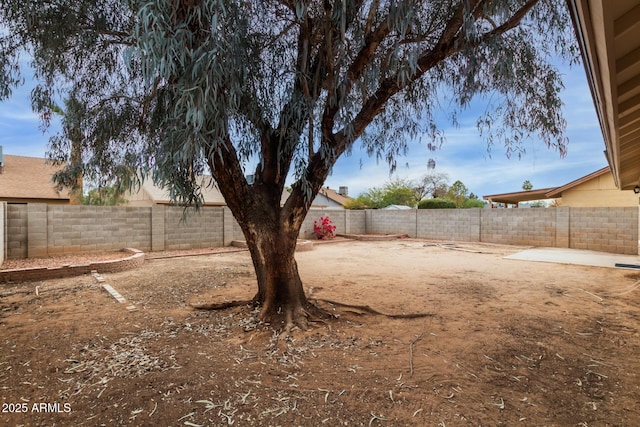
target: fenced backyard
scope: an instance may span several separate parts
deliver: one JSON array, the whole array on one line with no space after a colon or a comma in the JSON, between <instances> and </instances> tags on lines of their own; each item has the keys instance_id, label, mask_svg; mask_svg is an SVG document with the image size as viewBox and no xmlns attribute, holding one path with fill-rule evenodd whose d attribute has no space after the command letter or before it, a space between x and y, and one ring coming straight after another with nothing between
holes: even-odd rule
<instances>
[{"instance_id":1,"label":"fenced backyard","mask_svg":"<svg viewBox=\"0 0 640 427\"><path fill-rule=\"evenodd\" d=\"M338 234L406 234L410 237L425 239L585 249L625 254L638 254L638 207L601 208L581 208L559 207L543 209L509 209L375 210L354 211L337 209L311 210L301 230L301 238L312 238L313 221L323 215L328 215L336 226ZM244 240L241 231L228 208L222 207L206 207L183 218L183 209L161 205L150 207L125 207L64 206L33 203L29 204L0 204L1 217L4 224L0 229L0 235L4 243L0 249L0 259L16 259L76 253L107 251L131 247L146 251L153 251L228 246L235 240Z\"/></svg>"},{"instance_id":2,"label":"fenced backyard","mask_svg":"<svg viewBox=\"0 0 640 427\"><path fill-rule=\"evenodd\" d=\"M247 250L200 256L149 260L134 270L104 274L101 281L89 275L31 283L21 282L1 286L0 323L3 332L0 356L0 399L7 405L0 418L4 425L186 425L211 426L322 425L385 426L640 425L639 350L640 274L630 270L528 262L504 258L523 247L477 243L440 245L415 238L381 242L357 241L324 244L296 255L308 299L337 318L312 324L310 331L294 330L292 339L279 339L272 327L257 322L251 305L212 311L194 310L190 305L251 299L258 288ZM106 282L126 300L121 303L101 287ZM51 412L37 411L42 403L55 405Z\"/></svg>"}]
</instances>

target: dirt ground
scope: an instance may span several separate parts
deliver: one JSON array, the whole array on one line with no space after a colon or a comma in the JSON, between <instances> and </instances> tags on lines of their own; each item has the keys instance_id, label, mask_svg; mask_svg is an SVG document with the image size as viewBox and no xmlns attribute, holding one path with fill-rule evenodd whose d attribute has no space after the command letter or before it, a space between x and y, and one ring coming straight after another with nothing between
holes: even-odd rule
<instances>
[{"instance_id":1,"label":"dirt ground","mask_svg":"<svg viewBox=\"0 0 640 427\"><path fill-rule=\"evenodd\" d=\"M251 307L239 307L218 311L195 311L189 304L252 298L256 285L248 252L150 260L137 270L103 276L128 301L119 304L92 276L2 286L0 290L0 423L12 426L340 426L640 426L640 280L634 271L507 260L502 258L523 248L463 243L453 247L406 239L387 242L347 242L324 244L296 255L307 293L322 307L340 316L334 321L313 324L311 331L297 331L285 342L270 327L256 323ZM369 313L361 309L331 304L323 300L368 307L389 315L424 313L427 317L401 318Z\"/></svg>"}]
</instances>

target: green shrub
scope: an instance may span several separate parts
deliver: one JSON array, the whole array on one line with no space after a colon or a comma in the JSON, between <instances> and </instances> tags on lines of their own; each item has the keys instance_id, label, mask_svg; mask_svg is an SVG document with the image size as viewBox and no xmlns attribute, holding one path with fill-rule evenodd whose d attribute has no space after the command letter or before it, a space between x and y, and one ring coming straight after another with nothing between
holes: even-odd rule
<instances>
[{"instance_id":1,"label":"green shrub","mask_svg":"<svg viewBox=\"0 0 640 427\"><path fill-rule=\"evenodd\" d=\"M477 199L472 199L470 198L465 200L462 207L465 208L483 208L485 205L484 201Z\"/></svg>"},{"instance_id":2,"label":"green shrub","mask_svg":"<svg viewBox=\"0 0 640 427\"><path fill-rule=\"evenodd\" d=\"M359 210L371 208L372 204L371 201L367 200L364 196L360 196L359 197L354 199L350 199L343 204L343 207L346 209L355 210Z\"/></svg>"},{"instance_id":3,"label":"green shrub","mask_svg":"<svg viewBox=\"0 0 640 427\"><path fill-rule=\"evenodd\" d=\"M543 201L537 201L532 203L528 206L531 208L546 208L547 206L547 204Z\"/></svg>"},{"instance_id":4,"label":"green shrub","mask_svg":"<svg viewBox=\"0 0 640 427\"><path fill-rule=\"evenodd\" d=\"M451 200L439 198L435 198L433 199L429 199L421 200L418 205L418 209L447 209L456 208L455 202Z\"/></svg>"}]
</instances>

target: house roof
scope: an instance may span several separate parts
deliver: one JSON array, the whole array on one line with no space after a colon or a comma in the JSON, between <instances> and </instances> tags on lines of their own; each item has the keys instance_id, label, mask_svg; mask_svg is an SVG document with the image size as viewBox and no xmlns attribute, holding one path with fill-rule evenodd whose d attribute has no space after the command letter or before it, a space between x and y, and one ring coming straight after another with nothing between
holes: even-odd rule
<instances>
[{"instance_id":1,"label":"house roof","mask_svg":"<svg viewBox=\"0 0 640 427\"><path fill-rule=\"evenodd\" d=\"M547 193L555 189L555 187L551 188L546 188L534 190L514 192L491 195L487 195L483 196L483 200L487 200L490 202L510 204L517 204L521 202L545 199L548 198Z\"/></svg>"},{"instance_id":2,"label":"house roof","mask_svg":"<svg viewBox=\"0 0 640 427\"><path fill-rule=\"evenodd\" d=\"M201 176L202 193L205 205L214 206L225 206L226 203L222 195L213 183L213 179L211 177ZM142 190L146 193L153 203L162 204L171 204L171 201L168 190L162 188L157 186L150 180L145 180L142 185Z\"/></svg>"},{"instance_id":3,"label":"house roof","mask_svg":"<svg viewBox=\"0 0 640 427\"><path fill-rule=\"evenodd\" d=\"M577 179L563 186L553 189L547 193L547 198L557 198L562 196L563 191L571 189L581 184L598 177L612 172L608 166L597 171Z\"/></svg>"},{"instance_id":4,"label":"house roof","mask_svg":"<svg viewBox=\"0 0 640 427\"><path fill-rule=\"evenodd\" d=\"M640 4L640 0L611 1L599 0L567 0L582 56L595 107L603 134L606 149L605 153L615 184L622 190L632 189L640 183Z\"/></svg>"},{"instance_id":5,"label":"house roof","mask_svg":"<svg viewBox=\"0 0 640 427\"><path fill-rule=\"evenodd\" d=\"M521 202L562 197L562 193L577 186L593 179L611 172L610 167L606 167L570 182L560 187L556 187L533 190L482 196L483 199L492 202L498 203L517 204Z\"/></svg>"},{"instance_id":6,"label":"house roof","mask_svg":"<svg viewBox=\"0 0 640 427\"><path fill-rule=\"evenodd\" d=\"M200 176L199 179L201 187L201 192L203 196L204 200L203 204L207 206L226 206L226 201L215 184L215 182L211 176ZM157 186L150 180L145 180L140 189L145 192L153 203L158 204L172 204L168 190ZM289 193L284 190L281 200L281 204L285 203L288 197Z\"/></svg>"},{"instance_id":7,"label":"house roof","mask_svg":"<svg viewBox=\"0 0 640 427\"><path fill-rule=\"evenodd\" d=\"M334 190L328 187L324 187L319 190L319 194L320 194L337 203L341 205L343 205L348 201L352 199L348 196L344 196L340 194Z\"/></svg>"},{"instance_id":8,"label":"house roof","mask_svg":"<svg viewBox=\"0 0 640 427\"><path fill-rule=\"evenodd\" d=\"M35 200L69 201L69 195L67 191L61 192L56 191L52 180L52 176L58 169L46 163L45 159L31 157L8 155L4 154L4 166L0 178L0 200L10 201Z\"/></svg>"}]
</instances>

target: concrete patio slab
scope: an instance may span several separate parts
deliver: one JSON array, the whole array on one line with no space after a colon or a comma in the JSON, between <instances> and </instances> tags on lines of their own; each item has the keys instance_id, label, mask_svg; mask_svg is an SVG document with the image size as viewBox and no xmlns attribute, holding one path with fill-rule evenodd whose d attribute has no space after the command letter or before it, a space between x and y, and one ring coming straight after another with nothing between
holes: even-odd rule
<instances>
[{"instance_id":1,"label":"concrete patio slab","mask_svg":"<svg viewBox=\"0 0 640 427\"><path fill-rule=\"evenodd\" d=\"M522 260L538 262L544 262L581 265L603 267L616 268L616 264L621 264L629 266L637 265L640 270L640 256L618 254L585 250L561 248L533 248L504 257L507 259ZM633 269L633 267L617 267L620 268L629 268Z\"/></svg>"}]
</instances>

